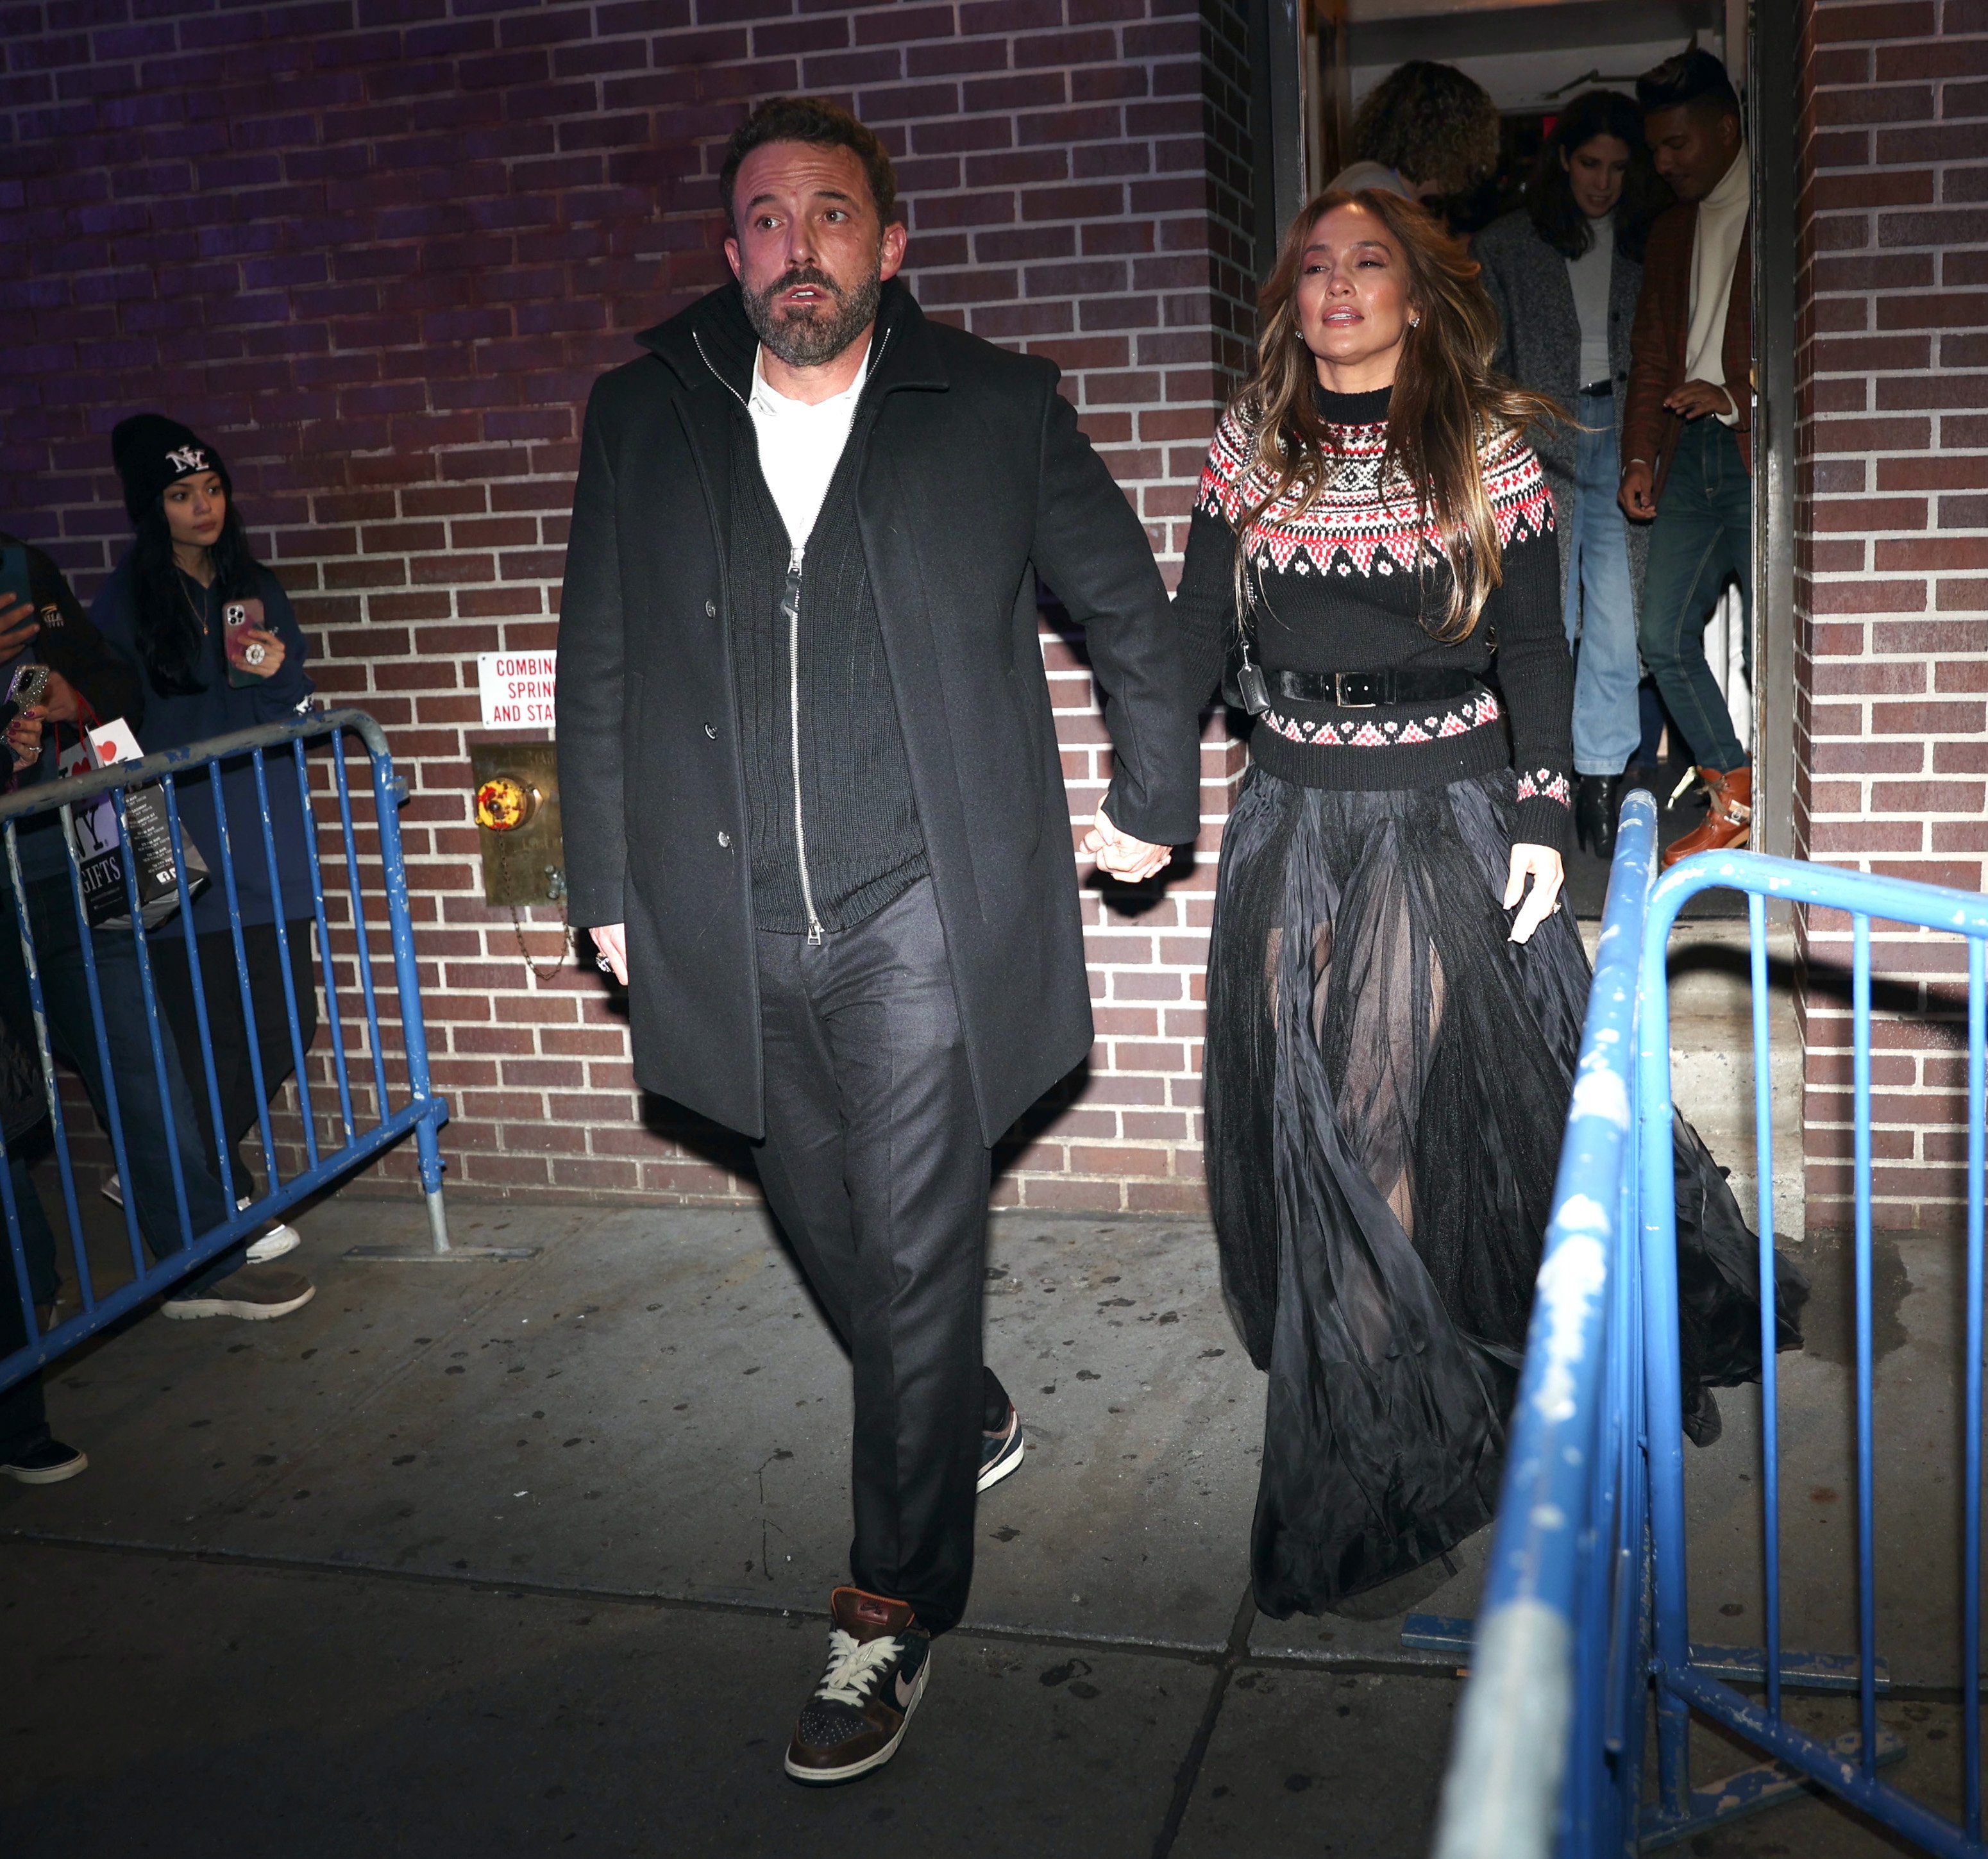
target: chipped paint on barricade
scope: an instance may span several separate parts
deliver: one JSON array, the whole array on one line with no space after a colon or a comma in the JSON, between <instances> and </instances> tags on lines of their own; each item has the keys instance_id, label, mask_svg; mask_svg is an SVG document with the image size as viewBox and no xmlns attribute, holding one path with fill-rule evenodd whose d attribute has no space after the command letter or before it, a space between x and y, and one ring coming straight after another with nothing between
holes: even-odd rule
<instances>
[{"instance_id":1,"label":"chipped paint on barricade","mask_svg":"<svg viewBox=\"0 0 1988 1859\"><path fill-rule=\"evenodd\" d=\"M1532 1350L1542 1354L1543 1367L1530 1404L1549 1423L1569 1421L1576 1413L1574 1367L1587 1354L1586 1330L1607 1282L1607 1262L1604 1246L1595 1233L1607 1234L1609 1223L1601 1209L1584 1196L1575 1195L1563 1205L1555 1222L1567 1235L1545 1260L1537 1280Z\"/></svg>"},{"instance_id":2,"label":"chipped paint on barricade","mask_svg":"<svg viewBox=\"0 0 1988 1859\"><path fill-rule=\"evenodd\" d=\"M1631 1110L1628 1085L1618 1072L1601 1063L1583 1070L1574 1086L1570 1111L1573 1118L1594 1117L1625 1134L1631 1125Z\"/></svg>"}]
</instances>

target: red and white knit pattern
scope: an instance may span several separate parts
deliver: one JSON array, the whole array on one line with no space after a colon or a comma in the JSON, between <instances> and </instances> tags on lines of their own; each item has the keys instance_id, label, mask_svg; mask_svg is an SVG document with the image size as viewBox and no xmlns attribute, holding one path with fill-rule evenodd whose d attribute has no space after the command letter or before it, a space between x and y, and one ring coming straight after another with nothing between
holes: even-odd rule
<instances>
[{"instance_id":1,"label":"red and white knit pattern","mask_svg":"<svg viewBox=\"0 0 1988 1859\"><path fill-rule=\"evenodd\" d=\"M1300 517L1303 490L1294 485L1275 500L1253 524L1248 544L1252 562L1282 571L1378 574L1415 571L1419 562L1442 560L1440 532L1419 511L1412 490L1395 465L1382 475L1387 425L1378 423L1334 427L1340 449L1325 460L1325 483ZM1541 535L1554 526L1552 501L1535 454L1517 429L1503 428L1489 434L1479 455L1500 544L1508 546L1522 531ZM1197 502L1234 528L1276 482L1276 474L1253 458L1250 431L1232 408L1221 419L1204 466Z\"/></svg>"},{"instance_id":2,"label":"red and white knit pattern","mask_svg":"<svg viewBox=\"0 0 1988 1859\"><path fill-rule=\"evenodd\" d=\"M1378 720L1358 718L1316 721L1290 718L1274 709L1263 714L1264 725L1291 742L1308 745L1367 748L1424 743L1462 735L1472 729L1496 722L1501 714L1495 695L1486 689L1473 694L1441 714L1415 718Z\"/></svg>"},{"instance_id":3,"label":"red and white knit pattern","mask_svg":"<svg viewBox=\"0 0 1988 1859\"><path fill-rule=\"evenodd\" d=\"M1515 798L1520 801L1541 796L1564 806L1571 805L1571 787L1567 775L1547 768L1520 771Z\"/></svg>"}]
</instances>

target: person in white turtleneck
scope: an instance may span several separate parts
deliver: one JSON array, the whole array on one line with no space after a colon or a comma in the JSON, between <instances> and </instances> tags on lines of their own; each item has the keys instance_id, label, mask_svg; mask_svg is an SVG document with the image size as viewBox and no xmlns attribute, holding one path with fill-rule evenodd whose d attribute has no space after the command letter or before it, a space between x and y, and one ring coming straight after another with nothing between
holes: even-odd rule
<instances>
[{"instance_id":1,"label":"person in white turtleneck","mask_svg":"<svg viewBox=\"0 0 1988 1859\"><path fill-rule=\"evenodd\" d=\"M1706 821L1665 850L1665 866L1696 851L1745 846L1750 835L1752 769L1704 654L1703 631L1729 576L1751 605L1751 485L1750 174L1739 102L1721 63L1696 47L1660 65L1637 83L1656 168L1679 199L1652 227L1637 311L1623 433L1621 505L1631 520L1650 523L1649 563L1638 631L1641 652L1711 797Z\"/></svg>"}]
</instances>

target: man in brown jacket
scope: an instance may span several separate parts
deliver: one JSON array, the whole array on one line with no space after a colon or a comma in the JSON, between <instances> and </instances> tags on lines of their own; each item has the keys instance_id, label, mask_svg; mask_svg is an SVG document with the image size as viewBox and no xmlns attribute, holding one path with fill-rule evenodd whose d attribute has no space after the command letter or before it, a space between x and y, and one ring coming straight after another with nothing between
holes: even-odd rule
<instances>
[{"instance_id":1,"label":"man in brown jacket","mask_svg":"<svg viewBox=\"0 0 1988 1859\"><path fill-rule=\"evenodd\" d=\"M1739 103L1721 63L1696 48L1666 61L1637 81L1654 162L1679 199L1655 221L1649 235L1631 343L1631 368L1623 418L1621 503L1631 519L1653 523L1638 639L1640 651L1712 796L1705 823L1667 849L1665 866L1693 852L1746 844L1751 829L1751 769L1703 651L1703 632L1729 575L1750 596L1751 482L1750 174Z\"/></svg>"}]
</instances>

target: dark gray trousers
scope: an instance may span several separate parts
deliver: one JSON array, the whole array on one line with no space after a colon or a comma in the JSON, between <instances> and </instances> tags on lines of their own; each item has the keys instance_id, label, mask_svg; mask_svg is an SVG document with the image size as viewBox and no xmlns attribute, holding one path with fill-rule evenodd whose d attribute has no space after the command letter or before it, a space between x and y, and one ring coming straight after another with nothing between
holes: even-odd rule
<instances>
[{"instance_id":1,"label":"dark gray trousers","mask_svg":"<svg viewBox=\"0 0 1988 1859\"><path fill-rule=\"evenodd\" d=\"M854 1389L853 1580L860 1588L909 1603L928 1631L942 1632L960 1619L971 1580L977 1471L983 1418L982 1294L990 1160L979 1122L942 926L928 877L871 919L810 945L800 935L758 935L767 1135L757 1154L766 1197L853 1362Z\"/></svg>"}]
</instances>

